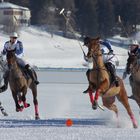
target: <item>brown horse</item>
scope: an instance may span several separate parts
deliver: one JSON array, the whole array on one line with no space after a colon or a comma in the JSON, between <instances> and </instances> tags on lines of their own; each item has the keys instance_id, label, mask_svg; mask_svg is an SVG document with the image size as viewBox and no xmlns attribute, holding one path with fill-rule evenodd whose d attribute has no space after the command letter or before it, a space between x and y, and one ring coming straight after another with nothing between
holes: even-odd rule
<instances>
[{"instance_id":1,"label":"brown horse","mask_svg":"<svg viewBox=\"0 0 140 140\"><path fill-rule=\"evenodd\" d=\"M30 77L29 79L25 78L25 77L22 71L21 70L21 69L17 63L15 53L14 51L8 51L7 54L7 61L9 69L9 83L13 98L15 102L16 107L16 111L18 112L23 110L23 108L26 108L30 106L31 105L26 102L26 95L28 87L32 90L34 106L35 108L35 119L39 119L38 105L37 96L37 86L31 79ZM19 104L22 102L23 102L23 106Z\"/></svg>"},{"instance_id":2,"label":"brown horse","mask_svg":"<svg viewBox=\"0 0 140 140\"><path fill-rule=\"evenodd\" d=\"M119 81L119 87L116 87L116 85L111 83L109 73L108 73L103 61L101 50L99 43L99 38L95 38L97 39L91 39L89 43L89 45L87 57L91 62L92 59L93 63L93 69L90 71L89 76L89 88L90 86L89 95L90 99L93 109L97 103L99 94L102 97L103 105L109 109L114 111L117 115L118 117L118 111L117 107L114 103L115 101L115 97L117 97L119 101L123 104L127 111L131 119L134 128L137 128L137 123L132 111L129 104L127 95L123 82L121 78L117 77ZM93 94L91 94L95 92L95 96L94 98Z\"/></svg>"},{"instance_id":3,"label":"brown horse","mask_svg":"<svg viewBox=\"0 0 140 140\"><path fill-rule=\"evenodd\" d=\"M140 85L140 59L138 55L129 55L129 59L131 59L130 70L130 74L131 74L129 78L130 85L132 89L132 95L128 98L133 99L134 99L138 105L140 109L140 87L139 89Z\"/></svg>"}]
</instances>

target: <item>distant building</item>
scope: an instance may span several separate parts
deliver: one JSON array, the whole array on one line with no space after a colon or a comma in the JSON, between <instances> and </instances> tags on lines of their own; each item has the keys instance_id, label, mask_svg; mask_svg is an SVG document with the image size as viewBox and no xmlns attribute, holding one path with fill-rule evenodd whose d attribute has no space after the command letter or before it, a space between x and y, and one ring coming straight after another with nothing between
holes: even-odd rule
<instances>
[{"instance_id":1,"label":"distant building","mask_svg":"<svg viewBox=\"0 0 140 140\"><path fill-rule=\"evenodd\" d=\"M28 26L30 23L31 13L29 9L29 8L24 7L20 6L7 2L1 2L0 5L0 24L3 25L8 24L9 26L9 21L11 25L20 26L25 25L23 26Z\"/></svg>"}]
</instances>

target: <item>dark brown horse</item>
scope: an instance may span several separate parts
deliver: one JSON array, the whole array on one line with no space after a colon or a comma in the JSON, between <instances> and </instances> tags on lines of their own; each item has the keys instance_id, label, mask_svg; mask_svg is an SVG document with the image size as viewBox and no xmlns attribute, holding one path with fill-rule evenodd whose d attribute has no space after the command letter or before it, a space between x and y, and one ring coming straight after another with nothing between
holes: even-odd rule
<instances>
[{"instance_id":1,"label":"dark brown horse","mask_svg":"<svg viewBox=\"0 0 140 140\"><path fill-rule=\"evenodd\" d=\"M88 59L93 61L93 69L90 71L89 76L89 85L90 89L89 92L90 100L93 107L96 104L98 104L98 96L100 96L102 97L103 105L109 109L114 111L117 115L118 117L118 111L117 106L113 103L115 103L115 97L117 97L119 101L123 104L127 111L130 117L134 128L137 128L137 123L132 111L129 104L127 95L122 79L118 77L119 83L119 87L116 87L116 85L111 83L110 80L109 74L105 66L103 61L102 54L99 42L99 38L95 38L97 39L91 39L89 43L89 47L87 57ZM95 99L93 95L93 94L95 91Z\"/></svg>"},{"instance_id":2,"label":"dark brown horse","mask_svg":"<svg viewBox=\"0 0 140 140\"><path fill-rule=\"evenodd\" d=\"M134 100L135 100L139 107L140 109L140 59L138 55L129 55L129 59L131 60L130 69L130 75L129 79L130 85L132 89L132 94L129 98L133 99Z\"/></svg>"},{"instance_id":3,"label":"dark brown horse","mask_svg":"<svg viewBox=\"0 0 140 140\"><path fill-rule=\"evenodd\" d=\"M15 52L13 51L8 51L7 54L7 61L9 69L9 83L13 98L15 102L16 107L16 111L18 112L23 110L23 108L26 108L30 106L31 105L26 102L26 95L28 87L32 90L34 106L35 108L35 119L39 119L38 105L37 96L37 86L31 79L31 78L26 79L22 71L21 70L21 69L17 63L16 56L15 57ZM22 102L23 102L23 106L19 104Z\"/></svg>"}]
</instances>

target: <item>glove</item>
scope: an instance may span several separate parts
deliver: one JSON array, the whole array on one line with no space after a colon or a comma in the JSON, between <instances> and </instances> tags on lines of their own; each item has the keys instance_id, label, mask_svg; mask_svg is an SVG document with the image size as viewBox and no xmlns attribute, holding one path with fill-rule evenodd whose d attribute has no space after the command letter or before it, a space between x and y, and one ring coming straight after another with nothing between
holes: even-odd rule
<instances>
[{"instance_id":1,"label":"glove","mask_svg":"<svg viewBox=\"0 0 140 140\"><path fill-rule=\"evenodd\" d=\"M113 50L110 50L108 54L112 55L113 54Z\"/></svg>"}]
</instances>

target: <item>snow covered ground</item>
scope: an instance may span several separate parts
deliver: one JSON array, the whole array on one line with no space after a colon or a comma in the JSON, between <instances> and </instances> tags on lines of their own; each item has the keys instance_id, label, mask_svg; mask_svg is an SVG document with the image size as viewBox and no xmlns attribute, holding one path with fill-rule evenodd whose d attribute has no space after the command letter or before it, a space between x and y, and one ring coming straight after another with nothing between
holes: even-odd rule
<instances>
[{"instance_id":1,"label":"snow covered ground","mask_svg":"<svg viewBox=\"0 0 140 140\"><path fill-rule=\"evenodd\" d=\"M9 89L4 93L0 94L0 100L9 115L8 117L5 117L0 114L0 140L30 140L28 139L37 140L88 140L92 139L101 140L139 140L140 138L139 128L137 129L133 129L129 117L126 112L123 106L117 101L116 103L119 109L120 115L120 128L116 128L116 119L114 113L106 109L103 111L99 109L94 111L92 110L88 95L83 94L82 91L87 88L87 82L84 70L72 70L74 71L66 70L50 70L44 71L38 71L38 74L40 83L38 87L38 94L39 108L41 120L35 121L34 118L34 109L32 101L32 95L30 91L28 91L27 100L31 105L30 107L19 113L16 113L13 99ZM24 44L25 51L25 55L27 59L31 64L39 67L60 68L86 68L82 65L85 63L83 59L83 55L79 45L77 41L70 39L66 39L55 35L52 39L50 34L39 30L38 29L29 27L25 29L20 32L20 40L22 40ZM127 55L127 50L117 46L113 46L116 56L120 63L120 66L117 68L124 68L126 63ZM138 107L134 101L129 100L131 106L137 120L140 124L139 111ZM2 33L0 33L0 42L1 50L4 43L10 38ZM72 119L74 123L72 127L66 127L65 123L68 118ZM128 79L125 80L125 85L129 95L131 95L131 89L129 85ZM121 76L122 76L121 70L116 72ZM101 101L99 98L99 102L101 105ZM82 48L86 51L85 47Z\"/></svg>"},{"instance_id":2,"label":"snow covered ground","mask_svg":"<svg viewBox=\"0 0 140 140\"><path fill-rule=\"evenodd\" d=\"M2 94L0 99L9 116L5 117L0 114L0 139L5 140L30 140L28 139L37 140L92 140L94 139L99 140L139 140L140 137L139 128L137 129L132 128L132 125L130 119L125 110L123 106L116 99L116 103L119 109L119 116L120 128L117 129L116 118L114 113L106 109L103 111L99 109L95 110L92 110L88 95L81 93L87 86L87 81L85 75L85 71L77 71L73 72L69 71L51 71L38 71L39 79L41 83L38 87L38 93L39 109L41 120L34 120L34 113L32 99L32 95L30 90L27 95L27 100L31 105L30 107L21 112L16 113L13 99L9 90ZM137 120L139 123L139 112L138 107L134 101L130 100L129 102ZM65 124L67 118L71 118L73 121L73 126L68 128ZM126 79L125 84L129 95L131 94L128 79ZM122 73L118 71L118 73L121 77ZM99 99L99 103L101 104L101 99Z\"/></svg>"}]
</instances>

